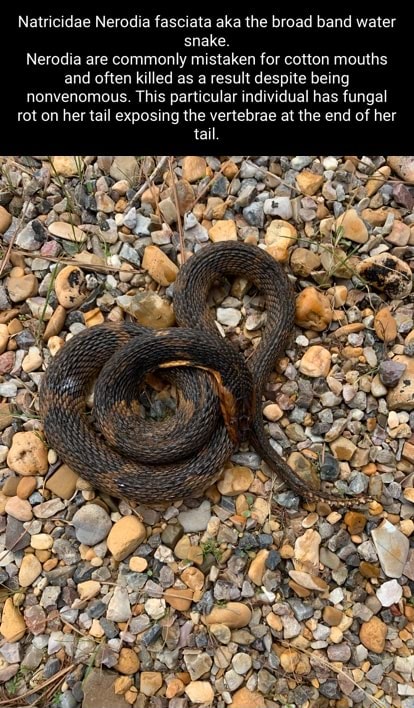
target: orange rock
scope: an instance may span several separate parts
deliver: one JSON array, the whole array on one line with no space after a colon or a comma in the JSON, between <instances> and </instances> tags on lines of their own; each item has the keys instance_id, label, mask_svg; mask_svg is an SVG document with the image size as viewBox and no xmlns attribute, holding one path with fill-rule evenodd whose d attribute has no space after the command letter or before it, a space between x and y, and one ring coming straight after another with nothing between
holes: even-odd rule
<instances>
[{"instance_id":1,"label":"orange rock","mask_svg":"<svg viewBox=\"0 0 414 708\"><path fill-rule=\"evenodd\" d=\"M379 310L375 316L374 321L374 328L377 335L380 340L386 342L391 342L397 338L397 324L395 319L393 316L389 307L384 307Z\"/></svg>"},{"instance_id":2,"label":"orange rock","mask_svg":"<svg viewBox=\"0 0 414 708\"><path fill-rule=\"evenodd\" d=\"M332 310L329 299L324 295L316 290L317 289L311 286L305 288L298 296L296 300L296 322L300 327L317 331L322 331L328 327L332 320Z\"/></svg>"}]
</instances>

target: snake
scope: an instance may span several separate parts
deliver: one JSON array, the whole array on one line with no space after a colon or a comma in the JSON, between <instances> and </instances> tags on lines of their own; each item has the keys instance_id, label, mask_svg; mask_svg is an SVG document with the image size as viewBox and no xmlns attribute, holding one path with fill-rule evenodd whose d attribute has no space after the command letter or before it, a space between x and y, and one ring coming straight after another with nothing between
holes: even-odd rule
<instances>
[{"instance_id":1,"label":"snake","mask_svg":"<svg viewBox=\"0 0 414 708\"><path fill-rule=\"evenodd\" d=\"M273 473L295 493L309 501L326 500L340 506L367 502L363 496L344 498L311 488L283 459L272 446L266 433L262 410L267 383L276 363L288 346L294 328L295 300L292 286L281 264L259 246L237 241L225 241L199 248L179 269L173 288L173 305L177 326L164 329L153 329L134 322L106 322L84 330L72 337L50 361L41 381L39 409L46 439L62 461L96 488L112 496L146 504L202 495L221 475L224 467L240 446L251 445ZM215 284L225 278L244 278L264 296L266 319L259 341L246 358L218 329L208 297ZM175 415L161 422L145 420L139 397L146 378L155 372L161 375L176 391L177 406ZM92 412L87 404L91 388L94 387Z\"/></svg>"}]
</instances>

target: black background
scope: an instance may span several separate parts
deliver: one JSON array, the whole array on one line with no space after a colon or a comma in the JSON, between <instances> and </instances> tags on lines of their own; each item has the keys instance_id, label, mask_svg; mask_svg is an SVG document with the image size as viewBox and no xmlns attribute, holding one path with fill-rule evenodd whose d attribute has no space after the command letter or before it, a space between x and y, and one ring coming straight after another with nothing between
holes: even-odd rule
<instances>
[{"instance_id":1,"label":"black background","mask_svg":"<svg viewBox=\"0 0 414 708\"><path fill-rule=\"evenodd\" d=\"M167 8L130 3L108 6L88 1L83 7L78 4L62 7L44 3L2 8L2 56L3 96L1 110L0 149L2 154L102 154L110 152L116 154L297 154L302 153L333 154L406 154L413 149L413 78L412 59L413 9L389 4L387 16L397 17L397 30L281 30L261 29L246 31L212 30L213 34L226 35L231 47L211 50L226 53L232 51L253 54L256 50L270 53L363 54L371 52L389 55L388 67L356 68L342 69L353 74L351 90L371 91L389 89L390 105L378 104L378 110L396 110L399 114L395 122L371 124L268 123L216 124L220 139L215 141L196 141L191 126L182 122L179 126L160 123L136 125L121 123L78 123L65 124L17 123L17 110L28 110L24 99L26 91L96 91L94 86L64 87L62 73L86 70L82 67L26 67L26 51L51 54L67 51L77 54L167 54L175 52L203 53L209 49L186 50L183 45L184 37L196 34L195 30L62 30L18 29L17 21L18 14L31 16L62 15L88 16L93 20L95 14L122 17L138 14L149 17L158 13L167 16L201 15L211 17L227 14L241 17L255 12L255 8L243 10L237 5L177 5ZM265 5L256 8L257 16L269 16L273 13L291 17L318 13L324 16L346 16L350 13L365 16L382 14L377 3L358 3L325 7L321 3L303 6ZM201 72L232 73L232 67L203 67ZM144 110L141 104L117 104L113 110ZM86 104L60 104L59 108L82 111L89 109ZM132 88L121 85L102 87L102 91L124 91ZM289 109L289 105L273 104L269 109L278 112ZM39 110L54 110L52 104L40 104L30 107ZM277 86L250 87L246 90L275 90ZM147 109L160 108L175 110L165 104L150 104ZM122 68L97 67L96 71L112 70L122 73ZM335 67L320 67L320 72L335 71ZM329 110L338 110L343 107L331 103ZM242 108L263 109L263 104L252 106ZM301 73L308 69L302 67L291 68ZM222 109L239 108L226 103ZM103 106L97 104L90 107L100 111ZM216 104L209 104L212 110L221 109ZM209 34L210 30L200 30L199 35ZM203 105L191 106L196 110L203 110ZM318 106L307 105L309 109L318 110ZM271 67L259 67L271 73ZM301 86L286 88L299 91ZM226 90L231 91L231 86L222 86ZM334 91L341 87L327 87ZM184 90L173 86L171 90Z\"/></svg>"}]
</instances>

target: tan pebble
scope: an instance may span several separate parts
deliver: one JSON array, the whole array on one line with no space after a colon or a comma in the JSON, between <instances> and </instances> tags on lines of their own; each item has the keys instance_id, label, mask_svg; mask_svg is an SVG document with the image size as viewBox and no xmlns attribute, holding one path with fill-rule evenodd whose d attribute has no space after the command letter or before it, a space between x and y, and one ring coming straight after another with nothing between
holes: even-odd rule
<instances>
[{"instance_id":1,"label":"tan pebble","mask_svg":"<svg viewBox=\"0 0 414 708\"><path fill-rule=\"evenodd\" d=\"M81 244L85 242L87 238L87 234L83 230L79 229L76 225L62 221L57 221L59 222L54 222L48 226L48 231L54 236L66 240Z\"/></svg>"},{"instance_id":2,"label":"tan pebble","mask_svg":"<svg viewBox=\"0 0 414 708\"><path fill-rule=\"evenodd\" d=\"M4 515L5 513L5 508L8 498L4 493L0 491L0 515Z\"/></svg>"},{"instance_id":3,"label":"tan pebble","mask_svg":"<svg viewBox=\"0 0 414 708\"><path fill-rule=\"evenodd\" d=\"M387 625L379 618L374 616L369 620L361 624L359 636L362 643L368 650L379 654L384 651L387 632Z\"/></svg>"},{"instance_id":4,"label":"tan pebble","mask_svg":"<svg viewBox=\"0 0 414 708\"><path fill-rule=\"evenodd\" d=\"M365 283L386 294L393 299L401 299L408 295L412 289L412 271L408 264L390 253L386 252L375 255L361 261L357 268L358 274L364 279Z\"/></svg>"},{"instance_id":5,"label":"tan pebble","mask_svg":"<svg viewBox=\"0 0 414 708\"><path fill-rule=\"evenodd\" d=\"M390 342L395 340L397 336L397 324L395 319L393 316L389 307L384 307L376 313L374 320L374 328L377 335L380 340L386 342Z\"/></svg>"},{"instance_id":6,"label":"tan pebble","mask_svg":"<svg viewBox=\"0 0 414 708\"><path fill-rule=\"evenodd\" d=\"M403 497L408 501L414 504L414 488L405 488L403 491Z\"/></svg>"},{"instance_id":7,"label":"tan pebble","mask_svg":"<svg viewBox=\"0 0 414 708\"><path fill-rule=\"evenodd\" d=\"M311 196L315 195L321 187L324 181L324 175L319 175L314 173L309 170L304 170L297 175L296 180L298 187L302 193L306 195Z\"/></svg>"},{"instance_id":8,"label":"tan pebble","mask_svg":"<svg viewBox=\"0 0 414 708\"><path fill-rule=\"evenodd\" d=\"M239 170L238 166L232 161L230 160L226 160L228 161L223 162L221 166L221 171L224 176L231 180L232 179L238 174Z\"/></svg>"},{"instance_id":9,"label":"tan pebble","mask_svg":"<svg viewBox=\"0 0 414 708\"><path fill-rule=\"evenodd\" d=\"M270 517L271 515L270 505L268 500L257 496L253 504L252 511L251 515L253 519L256 519L259 525L263 525Z\"/></svg>"},{"instance_id":10,"label":"tan pebble","mask_svg":"<svg viewBox=\"0 0 414 708\"><path fill-rule=\"evenodd\" d=\"M197 565L202 565L202 564L204 560L204 556L203 551L201 547L197 545L191 545L188 550L187 560L194 562Z\"/></svg>"},{"instance_id":11,"label":"tan pebble","mask_svg":"<svg viewBox=\"0 0 414 708\"><path fill-rule=\"evenodd\" d=\"M365 515L360 512L349 511L345 515L344 520L348 530L351 535L360 534L364 529L366 525L367 521Z\"/></svg>"},{"instance_id":12,"label":"tan pebble","mask_svg":"<svg viewBox=\"0 0 414 708\"><path fill-rule=\"evenodd\" d=\"M291 255L290 260L291 268L294 274L300 277L307 277L314 271L318 270L321 262L320 256L312 251L304 248L295 248Z\"/></svg>"},{"instance_id":13,"label":"tan pebble","mask_svg":"<svg viewBox=\"0 0 414 708\"><path fill-rule=\"evenodd\" d=\"M316 575L319 571L319 549L321 541L321 536L315 529L308 529L305 533L298 537L295 542L294 566L296 570L304 570Z\"/></svg>"},{"instance_id":14,"label":"tan pebble","mask_svg":"<svg viewBox=\"0 0 414 708\"><path fill-rule=\"evenodd\" d=\"M119 676L114 683L114 691L116 695L121 695L125 694L128 689L133 685L133 679L126 676Z\"/></svg>"},{"instance_id":15,"label":"tan pebble","mask_svg":"<svg viewBox=\"0 0 414 708\"><path fill-rule=\"evenodd\" d=\"M176 588L172 587L165 590L164 593L164 598L167 604L176 609L182 612L187 611L191 606L193 598L193 591L190 589L184 589Z\"/></svg>"},{"instance_id":16,"label":"tan pebble","mask_svg":"<svg viewBox=\"0 0 414 708\"><path fill-rule=\"evenodd\" d=\"M414 184L414 160L413 156L387 156L387 163L395 173L405 181L411 184Z\"/></svg>"},{"instance_id":17,"label":"tan pebble","mask_svg":"<svg viewBox=\"0 0 414 708\"><path fill-rule=\"evenodd\" d=\"M174 555L181 560L187 560L191 545L190 538L185 534L177 543L174 548Z\"/></svg>"},{"instance_id":18,"label":"tan pebble","mask_svg":"<svg viewBox=\"0 0 414 708\"><path fill-rule=\"evenodd\" d=\"M138 690L135 686L131 686L131 688L126 691L124 695L124 698L126 702L130 705L134 705L136 702L138 695Z\"/></svg>"},{"instance_id":19,"label":"tan pebble","mask_svg":"<svg viewBox=\"0 0 414 708\"><path fill-rule=\"evenodd\" d=\"M115 667L118 672L122 674L129 675L135 674L140 668L140 662L136 651L132 648L123 647L120 651L119 656L118 662Z\"/></svg>"},{"instance_id":20,"label":"tan pebble","mask_svg":"<svg viewBox=\"0 0 414 708\"><path fill-rule=\"evenodd\" d=\"M203 573L198 569L193 567L189 567L184 570L180 577L180 578L187 586L193 590L201 590L204 586L204 581L205 581Z\"/></svg>"},{"instance_id":21,"label":"tan pebble","mask_svg":"<svg viewBox=\"0 0 414 708\"><path fill-rule=\"evenodd\" d=\"M47 564L45 563L50 562L52 565L51 569L57 565L58 563L58 559L56 558L51 559L51 554L50 550L35 550L35 554L36 556L42 564ZM48 569L44 566L45 571Z\"/></svg>"},{"instance_id":22,"label":"tan pebble","mask_svg":"<svg viewBox=\"0 0 414 708\"><path fill-rule=\"evenodd\" d=\"M35 346L30 346L28 353L24 358L22 362L22 368L26 373L30 373L42 367L42 356L39 348Z\"/></svg>"},{"instance_id":23,"label":"tan pebble","mask_svg":"<svg viewBox=\"0 0 414 708\"><path fill-rule=\"evenodd\" d=\"M154 696L161 687L163 683L163 678L161 672L152 672L142 671L140 674L140 692L147 696Z\"/></svg>"},{"instance_id":24,"label":"tan pebble","mask_svg":"<svg viewBox=\"0 0 414 708\"><path fill-rule=\"evenodd\" d=\"M45 474L48 468L47 453L47 448L36 432L31 431L15 433L7 458L7 465L14 471L23 476L31 476L35 474Z\"/></svg>"},{"instance_id":25,"label":"tan pebble","mask_svg":"<svg viewBox=\"0 0 414 708\"><path fill-rule=\"evenodd\" d=\"M279 658L280 660L281 666L283 670L289 673L295 672L300 659L299 653L293 649L289 649L282 652Z\"/></svg>"},{"instance_id":26,"label":"tan pebble","mask_svg":"<svg viewBox=\"0 0 414 708\"><path fill-rule=\"evenodd\" d=\"M203 220L202 225L209 231L212 226L210 220L213 219L221 220L225 213L227 208L227 204L224 200L219 197L209 197L207 201L207 206L204 213L205 218Z\"/></svg>"},{"instance_id":27,"label":"tan pebble","mask_svg":"<svg viewBox=\"0 0 414 708\"><path fill-rule=\"evenodd\" d=\"M242 687L235 692L232 696L232 700L230 704L229 703L230 708L265 708L266 705L264 696L260 693L250 690L246 687Z\"/></svg>"},{"instance_id":28,"label":"tan pebble","mask_svg":"<svg viewBox=\"0 0 414 708\"><path fill-rule=\"evenodd\" d=\"M38 578L42 571L42 566L40 562L37 557L33 554L28 554L23 556L22 562L19 571L18 579L20 587L27 587L31 586L34 581Z\"/></svg>"},{"instance_id":29,"label":"tan pebble","mask_svg":"<svg viewBox=\"0 0 414 708\"><path fill-rule=\"evenodd\" d=\"M13 303L17 303L25 301L28 298L35 296L38 291L38 280L34 274L28 274L21 277L9 277L6 283L8 292L10 299Z\"/></svg>"},{"instance_id":30,"label":"tan pebble","mask_svg":"<svg viewBox=\"0 0 414 708\"><path fill-rule=\"evenodd\" d=\"M90 310L84 314L85 323L88 328L95 326L104 322L104 316L99 308L95 308Z\"/></svg>"},{"instance_id":31,"label":"tan pebble","mask_svg":"<svg viewBox=\"0 0 414 708\"><path fill-rule=\"evenodd\" d=\"M130 515L123 518L116 522L109 533L107 540L108 549L111 553L115 560L119 561L123 560L135 550L143 541L146 537L146 531L145 527L137 517Z\"/></svg>"},{"instance_id":32,"label":"tan pebble","mask_svg":"<svg viewBox=\"0 0 414 708\"><path fill-rule=\"evenodd\" d=\"M143 260L142 261L142 268L147 271L154 280L161 285L167 286L174 282L178 272L178 268L158 246L154 245L150 245L145 248Z\"/></svg>"},{"instance_id":33,"label":"tan pebble","mask_svg":"<svg viewBox=\"0 0 414 708\"><path fill-rule=\"evenodd\" d=\"M263 415L269 420L275 422L280 419L283 415L283 411L281 409L278 405L274 403L275 404L269 404L264 407L263 411Z\"/></svg>"},{"instance_id":34,"label":"tan pebble","mask_svg":"<svg viewBox=\"0 0 414 708\"><path fill-rule=\"evenodd\" d=\"M414 522L410 519L404 519L400 521L399 527L401 531L405 536L409 537L413 534L414 530Z\"/></svg>"},{"instance_id":35,"label":"tan pebble","mask_svg":"<svg viewBox=\"0 0 414 708\"><path fill-rule=\"evenodd\" d=\"M101 589L101 585L98 581L94 580L88 580L77 584L77 589L78 593L81 600L89 600L97 596Z\"/></svg>"},{"instance_id":36,"label":"tan pebble","mask_svg":"<svg viewBox=\"0 0 414 708\"><path fill-rule=\"evenodd\" d=\"M251 563L248 572L248 576L251 581L257 586L261 586L263 581L263 576L266 569L266 561L269 555L269 551L266 549L261 549Z\"/></svg>"},{"instance_id":37,"label":"tan pebble","mask_svg":"<svg viewBox=\"0 0 414 708\"><path fill-rule=\"evenodd\" d=\"M132 556L129 561L129 567L131 571L140 573L145 571L148 566L148 561L144 558L143 558L136 556Z\"/></svg>"},{"instance_id":38,"label":"tan pebble","mask_svg":"<svg viewBox=\"0 0 414 708\"><path fill-rule=\"evenodd\" d=\"M35 490L37 486L36 479L35 477L26 476L28 477L23 477L19 480L18 485L16 491L17 496L23 499L28 499Z\"/></svg>"},{"instance_id":39,"label":"tan pebble","mask_svg":"<svg viewBox=\"0 0 414 708\"><path fill-rule=\"evenodd\" d=\"M266 617L266 622L274 631L278 632L283 630L283 624L281 619L279 616L272 612L270 612Z\"/></svg>"},{"instance_id":40,"label":"tan pebble","mask_svg":"<svg viewBox=\"0 0 414 708\"><path fill-rule=\"evenodd\" d=\"M357 243L365 243L368 239L368 231L366 226L354 208L350 208L336 220L336 229L343 228L343 233L345 238Z\"/></svg>"},{"instance_id":41,"label":"tan pebble","mask_svg":"<svg viewBox=\"0 0 414 708\"><path fill-rule=\"evenodd\" d=\"M4 353L7 347L9 340L9 333L8 326L5 324L0 324L0 354Z\"/></svg>"},{"instance_id":42,"label":"tan pebble","mask_svg":"<svg viewBox=\"0 0 414 708\"><path fill-rule=\"evenodd\" d=\"M343 617L343 613L340 609L330 606L326 606L323 611L323 621L331 627L338 626L341 622Z\"/></svg>"},{"instance_id":43,"label":"tan pebble","mask_svg":"<svg viewBox=\"0 0 414 708\"><path fill-rule=\"evenodd\" d=\"M56 471L47 481L44 486L62 499L70 499L76 491L77 482L79 475L71 469L68 465L64 464L59 467Z\"/></svg>"},{"instance_id":44,"label":"tan pebble","mask_svg":"<svg viewBox=\"0 0 414 708\"><path fill-rule=\"evenodd\" d=\"M27 500L22 499L17 496L12 496L8 498L5 509L6 513L18 520L22 522L26 522L31 520L33 516L32 508L30 504Z\"/></svg>"},{"instance_id":45,"label":"tan pebble","mask_svg":"<svg viewBox=\"0 0 414 708\"><path fill-rule=\"evenodd\" d=\"M332 320L332 311L329 300L326 296L316 290L316 288L309 286L300 293L296 299L296 322L300 327L318 331L322 331L328 327Z\"/></svg>"},{"instance_id":46,"label":"tan pebble","mask_svg":"<svg viewBox=\"0 0 414 708\"><path fill-rule=\"evenodd\" d=\"M385 237L388 242L396 246L400 246L404 247L409 243L411 234L410 228L407 225L400 221L395 221L392 229L389 235Z\"/></svg>"},{"instance_id":47,"label":"tan pebble","mask_svg":"<svg viewBox=\"0 0 414 708\"><path fill-rule=\"evenodd\" d=\"M190 183L198 181L206 176L206 162L204 158L200 156L185 156L182 161L182 177Z\"/></svg>"},{"instance_id":48,"label":"tan pebble","mask_svg":"<svg viewBox=\"0 0 414 708\"><path fill-rule=\"evenodd\" d=\"M8 498L16 496L18 483L19 483L19 477L15 476L9 476L4 482L2 486L2 491Z\"/></svg>"},{"instance_id":49,"label":"tan pebble","mask_svg":"<svg viewBox=\"0 0 414 708\"><path fill-rule=\"evenodd\" d=\"M365 187L366 193L368 197L372 197L386 182L390 175L391 171L388 166L383 166L373 173L369 180L366 183Z\"/></svg>"},{"instance_id":50,"label":"tan pebble","mask_svg":"<svg viewBox=\"0 0 414 708\"><path fill-rule=\"evenodd\" d=\"M398 355L394 357L393 361L406 365L406 368L395 388L389 390L387 397L388 408L391 410L407 410L409 411L414 409L414 358L403 355Z\"/></svg>"},{"instance_id":51,"label":"tan pebble","mask_svg":"<svg viewBox=\"0 0 414 708\"><path fill-rule=\"evenodd\" d=\"M3 234L7 231L12 222L12 217L10 213L2 206L0 206L0 233Z\"/></svg>"},{"instance_id":52,"label":"tan pebble","mask_svg":"<svg viewBox=\"0 0 414 708\"><path fill-rule=\"evenodd\" d=\"M179 207L179 210L182 217L184 214L192 209L195 197L194 189L187 180L181 179L175 183L175 190L176 190ZM168 190L171 192L167 195L173 197L175 202L175 196L173 190Z\"/></svg>"},{"instance_id":53,"label":"tan pebble","mask_svg":"<svg viewBox=\"0 0 414 708\"><path fill-rule=\"evenodd\" d=\"M168 681L166 692L166 699L170 699L176 696L179 696L183 694L185 689L185 685L181 679L175 677Z\"/></svg>"},{"instance_id":54,"label":"tan pebble","mask_svg":"<svg viewBox=\"0 0 414 708\"><path fill-rule=\"evenodd\" d=\"M65 323L66 315L66 310L62 305L58 305L52 316L47 324L43 337L43 339L46 343L50 338L59 334L62 330Z\"/></svg>"},{"instance_id":55,"label":"tan pebble","mask_svg":"<svg viewBox=\"0 0 414 708\"><path fill-rule=\"evenodd\" d=\"M300 372L311 377L324 377L328 376L331 366L331 355L329 351L320 345L315 345L308 348L300 361L299 368Z\"/></svg>"},{"instance_id":56,"label":"tan pebble","mask_svg":"<svg viewBox=\"0 0 414 708\"><path fill-rule=\"evenodd\" d=\"M41 320L45 322L49 320L53 314L53 310L51 305L47 304L47 298L35 296L37 297L27 298L26 305L29 307L33 317L36 319Z\"/></svg>"},{"instance_id":57,"label":"tan pebble","mask_svg":"<svg viewBox=\"0 0 414 708\"><path fill-rule=\"evenodd\" d=\"M207 681L192 681L185 687L185 692L190 700L194 704L198 704L211 705L214 699L214 691L212 685Z\"/></svg>"},{"instance_id":58,"label":"tan pebble","mask_svg":"<svg viewBox=\"0 0 414 708\"><path fill-rule=\"evenodd\" d=\"M344 461L350 461L354 454L356 449L356 445L350 440L341 436L335 440L330 443L331 449L335 457L339 460Z\"/></svg>"},{"instance_id":59,"label":"tan pebble","mask_svg":"<svg viewBox=\"0 0 414 708\"><path fill-rule=\"evenodd\" d=\"M298 237L297 230L293 225L286 221L282 220L273 220L268 227L265 236L265 242L267 245L267 252L279 262L286 262L288 258L289 250L295 243Z\"/></svg>"},{"instance_id":60,"label":"tan pebble","mask_svg":"<svg viewBox=\"0 0 414 708\"><path fill-rule=\"evenodd\" d=\"M215 222L215 223L209 230L209 234L210 240L214 243L220 242L222 241L237 240L237 229L236 224L233 220L229 219L224 220L220 219Z\"/></svg>"},{"instance_id":61,"label":"tan pebble","mask_svg":"<svg viewBox=\"0 0 414 708\"><path fill-rule=\"evenodd\" d=\"M329 588L328 584L320 578L316 576L306 572L294 570L289 571L289 575L293 580L304 588L308 590L316 591L321 592L326 592Z\"/></svg>"},{"instance_id":62,"label":"tan pebble","mask_svg":"<svg viewBox=\"0 0 414 708\"><path fill-rule=\"evenodd\" d=\"M227 467L224 472L223 476L217 483L217 488L222 495L229 496L235 496L243 492L248 490L253 481L254 477L253 473L249 468L241 466L236 466L232 467Z\"/></svg>"},{"instance_id":63,"label":"tan pebble","mask_svg":"<svg viewBox=\"0 0 414 708\"><path fill-rule=\"evenodd\" d=\"M151 204L154 210L159 200L160 188L156 185L152 184L149 188L145 190L141 196L141 204L147 203ZM115 189L115 184L113 188Z\"/></svg>"},{"instance_id":64,"label":"tan pebble","mask_svg":"<svg viewBox=\"0 0 414 708\"><path fill-rule=\"evenodd\" d=\"M33 534L31 537L30 542L31 547L37 550L47 550L53 547L54 542L53 537L48 534L44 533L37 534Z\"/></svg>"},{"instance_id":65,"label":"tan pebble","mask_svg":"<svg viewBox=\"0 0 414 708\"><path fill-rule=\"evenodd\" d=\"M65 343L63 339L57 336L51 336L48 341L48 347L50 352L52 356L54 356L61 350Z\"/></svg>"},{"instance_id":66,"label":"tan pebble","mask_svg":"<svg viewBox=\"0 0 414 708\"><path fill-rule=\"evenodd\" d=\"M117 302L124 310L130 314L142 325L154 329L162 329L172 327L175 323L175 317L173 309L167 301L157 294L149 291L149 292L138 293L133 296L124 296L117 298Z\"/></svg>"},{"instance_id":67,"label":"tan pebble","mask_svg":"<svg viewBox=\"0 0 414 708\"><path fill-rule=\"evenodd\" d=\"M361 215L363 219L375 227L382 226L386 222L388 215L392 214L397 219L401 218L399 213L397 209L386 207L382 207L374 209L372 208L367 208L362 210Z\"/></svg>"},{"instance_id":68,"label":"tan pebble","mask_svg":"<svg viewBox=\"0 0 414 708\"><path fill-rule=\"evenodd\" d=\"M18 609L14 604L12 596L5 600L3 609L0 627L0 631L5 641L11 643L19 641L24 636L26 629L26 625L23 617Z\"/></svg>"},{"instance_id":69,"label":"tan pebble","mask_svg":"<svg viewBox=\"0 0 414 708\"><path fill-rule=\"evenodd\" d=\"M284 544L280 549L280 554L283 559L289 559L294 557L294 548L289 544Z\"/></svg>"},{"instance_id":70,"label":"tan pebble","mask_svg":"<svg viewBox=\"0 0 414 708\"><path fill-rule=\"evenodd\" d=\"M252 616L252 612L248 606L240 602L229 602L223 607L214 607L210 613L204 617L204 621L207 625L216 624L224 624L231 629L242 628L249 624Z\"/></svg>"},{"instance_id":71,"label":"tan pebble","mask_svg":"<svg viewBox=\"0 0 414 708\"><path fill-rule=\"evenodd\" d=\"M83 167L83 158L80 156L52 156L50 160L52 167L52 176L53 173L67 177L77 176Z\"/></svg>"},{"instance_id":72,"label":"tan pebble","mask_svg":"<svg viewBox=\"0 0 414 708\"><path fill-rule=\"evenodd\" d=\"M55 282L55 288L56 296L60 305L67 309L79 307L84 299L82 288L84 281L84 275L81 269L76 266L66 266L57 274Z\"/></svg>"}]
</instances>

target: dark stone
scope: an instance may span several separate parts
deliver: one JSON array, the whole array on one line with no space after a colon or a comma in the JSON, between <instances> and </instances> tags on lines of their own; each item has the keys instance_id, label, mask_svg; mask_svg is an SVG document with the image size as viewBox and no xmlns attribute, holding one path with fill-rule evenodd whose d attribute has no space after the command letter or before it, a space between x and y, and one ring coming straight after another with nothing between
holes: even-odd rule
<instances>
[{"instance_id":1,"label":"dark stone","mask_svg":"<svg viewBox=\"0 0 414 708\"><path fill-rule=\"evenodd\" d=\"M184 534L184 530L181 524L177 520L177 522L167 524L161 535L161 540L164 545L170 548L174 548L183 535Z\"/></svg>"},{"instance_id":2,"label":"dark stone","mask_svg":"<svg viewBox=\"0 0 414 708\"><path fill-rule=\"evenodd\" d=\"M321 684L319 690L322 695L330 699L339 699L341 696L341 694L338 687L338 683L336 679L328 679L325 683Z\"/></svg>"},{"instance_id":3,"label":"dark stone","mask_svg":"<svg viewBox=\"0 0 414 708\"><path fill-rule=\"evenodd\" d=\"M5 548L8 550L16 551L24 549L30 545L30 536L24 528L23 523L10 516L8 516L5 538Z\"/></svg>"},{"instance_id":4,"label":"dark stone","mask_svg":"<svg viewBox=\"0 0 414 708\"><path fill-rule=\"evenodd\" d=\"M340 471L339 468L339 464L335 457L334 457L328 453L325 454L323 462L320 466L320 476L321 480L326 481L333 481L338 479Z\"/></svg>"},{"instance_id":5,"label":"dark stone","mask_svg":"<svg viewBox=\"0 0 414 708\"><path fill-rule=\"evenodd\" d=\"M113 622L102 617L100 620L100 624L105 633L105 636L109 639L115 638L119 634L119 630L114 622Z\"/></svg>"},{"instance_id":6,"label":"dark stone","mask_svg":"<svg viewBox=\"0 0 414 708\"><path fill-rule=\"evenodd\" d=\"M401 183L397 183L393 189L393 197L396 202L411 211L414 206L414 190L410 189L405 185Z\"/></svg>"},{"instance_id":7,"label":"dark stone","mask_svg":"<svg viewBox=\"0 0 414 708\"><path fill-rule=\"evenodd\" d=\"M288 602L292 609L296 619L300 622L302 622L312 617L314 613L314 609L311 604L307 605L299 599L295 598L291 598Z\"/></svg>"},{"instance_id":8,"label":"dark stone","mask_svg":"<svg viewBox=\"0 0 414 708\"><path fill-rule=\"evenodd\" d=\"M257 537L249 533L245 533L240 540L238 546L241 550L245 550L245 551L259 548L259 543Z\"/></svg>"},{"instance_id":9,"label":"dark stone","mask_svg":"<svg viewBox=\"0 0 414 708\"><path fill-rule=\"evenodd\" d=\"M393 360L387 360L380 363L379 368L379 375L382 382L386 387L391 388L395 387L403 374L407 368L405 364L400 363Z\"/></svg>"},{"instance_id":10,"label":"dark stone","mask_svg":"<svg viewBox=\"0 0 414 708\"><path fill-rule=\"evenodd\" d=\"M59 659L55 656L51 656L47 660L43 670L43 674L44 678L49 678L56 674L61 668L61 663Z\"/></svg>"},{"instance_id":11,"label":"dark stone","mask_svg":"<svg viewBox=\"0 0 414 708\"><path fill-rule=\"evenodd\" d=\"M262 202L255 201L243 208L243 216L246 221L250 226L254 226L259 228L263 228L264 222L264 210Z\"/></svg>"},{"instance_id":12,"label":"dark stone","mask_svg":"<svg viewBox=\"0 0 414 708\"><path fill-rule=\"evenodd\" d=\"M273 538L271 534L270 534L260 533L262 534L258 534L257 541L258 539L259 548L263 549L264 548L268 548L273 542Z\"/></svg>"},{"instance_id":13,"label":"dark stone","mask_svg":"<svg viewBox=\"0 0 414 708\"><path fill-rule=\"evenodd\" d=\"M144 646L148 646L152 644L161 634L162 629L159 624L155 624L146 632L142 636L141 640Z\"/></svg>"},{"instance_id":14,"label":"dark stone","mask_svg":"<svg viewBox=\"0 0 414 708\"><path fill-rule=\"evenodd\" d=\"M213 182L210 188L210 194L213 196L220 197L224 199L226 198L228 194L229 182L227 178L223 175L219 175Z\"/></svg>"},{"instance_id":15,"label":"dark stone","mask_svg":"<svg viewBox=\"0 0 414 708\"><path fill-rule=\"evenodd\" d=\"M265 563L266 568L273 571L277 568L281 561L281 557L278 551L271 549Z\"/></svg>"},{"instance_id":16,"label":"dark stone","mask_svg":"<svg viewBox=\"0 0 414 708\"><path fill-rule=\"evenodd\" d=\"M214 602L212 590L207 590L204 594L202 598L199 602L194 605L194 610L201 613L201 614L206 615L210 613L213 607Z\"/></svg>"},{"instance_id":17,"label":"dark stone","mask_svg":"<svg viewBox=\"0 0 414 708\"><path fill-rule=\"evenodd\" d=\"M75 566L62 566L64 567L59 567L52 570L44 573L44 574L48 580L49 585L62 587L66 586L68 578L71 578L74 573Z\"/></svg>"},{"instance_id":18,"label":"dark stone","mask_svg":"<svg viewBox=\"0 0 414 708\"><path fill-rule=\"evenodd\" d=\"M94 569L88 562L85 561L80 563L76 568L73 575L73 579L76 584L83 582L87 580L90 580Z\"/></svg>"},{"instance_id":19,"label":"dark stone","mask_svg":"<svg viewBox=\"0 0 414 708\"><path fill-rule=\"evenodd\" d=\"M29 329L25 328L14 337L14 341L15 341L19 349L23 349L28 350L30 346L32 346L36 343L35 337Z\"/></svg>"},{"instance_id":20,"label":"dark stone","mask_svg":"<svg viewBox=\"0 0 414 708\"><path fill-rule=\"evenodd\" d=\"M88 615L93 619L102 617L105 613L107 609L107 605L99 600L93 600L90 604L87 610Z\"/></svg>"}]
</instances>

